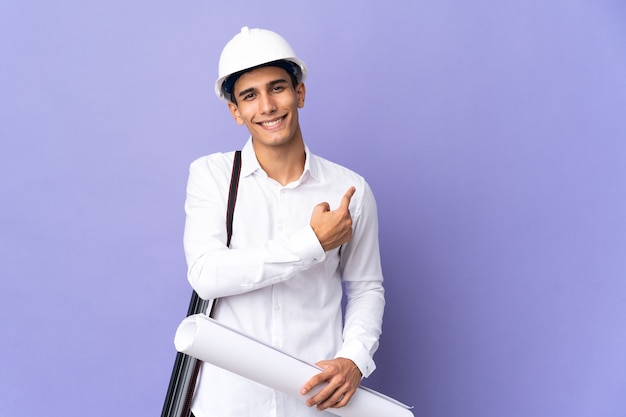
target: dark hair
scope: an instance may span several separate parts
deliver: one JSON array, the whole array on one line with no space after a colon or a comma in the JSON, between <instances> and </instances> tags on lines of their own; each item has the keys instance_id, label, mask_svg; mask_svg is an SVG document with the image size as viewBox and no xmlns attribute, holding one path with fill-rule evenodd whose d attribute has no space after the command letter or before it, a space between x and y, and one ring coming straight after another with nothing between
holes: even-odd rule
<instances>
[{"instance_id":1,"label":"dark hair","mask_svg":"<svg viewBox=\"0 0 626 417\"><path fill-rule=\"evenodd\" d=\"M302 71L298 65L288 60L278 60L266 63L250 68L234 73L225 79L222 85L223 93L235 104L237 104L236 99L232 93L235 84L238 78L242 76L245 73L260 68L273 66L284 69L289 75L294 89L298 84L300 78L301 80Z\"/></svg>"}]
</instances>

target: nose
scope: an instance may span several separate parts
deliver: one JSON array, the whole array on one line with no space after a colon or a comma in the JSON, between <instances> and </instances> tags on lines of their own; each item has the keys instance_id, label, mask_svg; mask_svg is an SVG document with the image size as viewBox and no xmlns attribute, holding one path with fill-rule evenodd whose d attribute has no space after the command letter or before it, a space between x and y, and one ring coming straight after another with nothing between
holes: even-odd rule
<instances>
[{"instance_id":1,"label":"nose","mask_svg":"<svg viewBox=\"0 0 626 417\"><path fill-rule=\"evenodd\" d=\"M259 98L259 110L261 114L270 114L276 110L276 107L273 98L270 94L261 94Z\"/></svg>"}]
</instances>

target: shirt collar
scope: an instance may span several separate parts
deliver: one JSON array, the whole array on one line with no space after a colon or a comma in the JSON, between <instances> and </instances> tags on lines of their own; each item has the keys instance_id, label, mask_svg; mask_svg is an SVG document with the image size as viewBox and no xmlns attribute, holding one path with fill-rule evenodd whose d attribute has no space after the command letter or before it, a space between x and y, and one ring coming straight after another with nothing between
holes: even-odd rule
<instances>
[{"instance_id":1,"label":"shirt collar","mask_svg":"<svg viewBox=\"0 0 626 417\"><path fill-rule=\"evenodd\" d=\"M252 139L250 136L248 140L242 149L242 159L241 176L245 177L250 175L258 170L262 170L258 161L256 157L252 143Z\"/></svg>"},{"instance_id":2,"label":"shirt collar","mask_svg":"<svg viewBox=\"0 0 626 417\"><path fill-rule=\"evenodd\" d=\"M245 177L252 174L257 171L263 172L266 175L263 171L256 157L252 143L252 139L250 136L242 149L242 162L241 175ZM313 155L305 143L305 154L306 156L303 174L299 181L305 181L308 176L317 182L319 182L319 171L318 162L315 155Z\"/></svg>"}]
</instances>

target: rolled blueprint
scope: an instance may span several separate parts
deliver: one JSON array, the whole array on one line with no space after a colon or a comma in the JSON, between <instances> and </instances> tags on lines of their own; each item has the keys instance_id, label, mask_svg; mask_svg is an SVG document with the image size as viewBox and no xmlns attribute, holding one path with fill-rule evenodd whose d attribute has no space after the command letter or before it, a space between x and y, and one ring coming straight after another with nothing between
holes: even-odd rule
<instances>
[{"instance_id":1,"label":"rolled blueprint","mask_svg":"<svg viewBox=\"0 0 626 417\"><path fill-rule=\"evenodd\" d=\"M176 356L161 415L161 417L189 417L191 412L191 404L201 363L198 359L179 352ZM186 317L196 314L209 312L209 316L215 303L215 300L202 300L194 290L192 293Z\"/></svg>"},{"instance_id":2,"label":"rolled blueprint","mask_svg":"<svg viewBox=\"0 0 626 417\"><path fill-rule=\"evenodd\" d=\"M305 396L300 395L300 387L313 376L320 372L319 368L296 358L221 324L205 315L197 314L185 318L177 329L174 342L178 351L219 367L304 401L322 389L322 386ZM341 417L414 417L409 407L391 398L364 387L359 387L347 406L335 409L331 408L325 410Z\"/></svg>"}]
</instances>

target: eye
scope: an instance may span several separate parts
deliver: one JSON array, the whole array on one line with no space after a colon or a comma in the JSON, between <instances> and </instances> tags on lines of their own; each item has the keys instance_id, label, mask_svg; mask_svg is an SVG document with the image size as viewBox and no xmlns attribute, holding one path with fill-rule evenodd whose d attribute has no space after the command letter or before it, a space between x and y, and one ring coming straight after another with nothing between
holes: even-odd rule
<instances>
[{"instance_id":1,"label":"eye","mask_svg":"<svg viewBox=\"0 0 626 417\"><path fill-rule=\"evenodd\" d=\"M285 88L285 87L281 85L277 85L272 88L272 92L280 92L284 90Z\"/></svg>"},{"instance_id":2,"label":"eye","mask_svg":"<svg viewBox=\"0 0 626 417\"><path fill-rule=\"evenodd\" d=\"M248 93L250 94L246 94L242 99L246 101L252 100L255 96L255 94L253 93Z\"/></svg>"}]
</instances>

